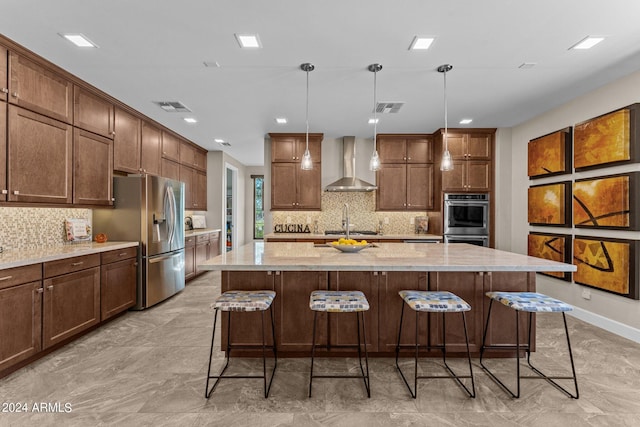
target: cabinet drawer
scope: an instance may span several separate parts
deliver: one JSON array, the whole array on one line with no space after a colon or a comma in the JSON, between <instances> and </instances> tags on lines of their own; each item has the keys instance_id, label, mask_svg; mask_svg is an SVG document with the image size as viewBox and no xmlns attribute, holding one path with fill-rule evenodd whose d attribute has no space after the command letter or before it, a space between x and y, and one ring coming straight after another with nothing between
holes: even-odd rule
<instances>
[{"instance_id":1,"label":"cabinet drawer","mask_svg":"<svg viewBox=\"0 0 640 427\"><path fill-rule=\"evenodd\" d=\"M11 287L20 284L42 280L42 264L34 264L26 266L0 270L0 289Z\"/></svg>"},{"instance_id":2,"label":"cabinet drawer","mask_svg":"<svg viewBox=\"0 0 640 427\"><path fill-rule=\"evenodd\" d=\"M123 249L105 252L101 254L101 264L107 264L127 259L131 258L136 257L137 253L137 247L132 247Z\"/></svg>"},{"instance_id":3,"label":"cabinet drawer","mask_svg":"<svg viewBox=\"0 0 640 427\"><path fill-rule=\"evenodd\" d=\"M45 262L43 271L44 273L44 277L47 278L73 272L93 267L100 266L100 254L93 254L91 255L79 256L55 261Z\"/></svg>"},{"instance_id":4,"label":"cabinet drawer","mask_svg":"<svg viewBox=\"0 0 640 427\"><path fill-rule=\"evenodd\" d=\"M185 247L188 247L195 246L196 241L196 237L194 236L187 236L189 237L185 237Z\"/></svg>"},{"instance_id":5,"label":"cabinet drawer","mask_svg":"<svg viewBox=\"0 0 640 427\"><path fill-rule=\"evenodd\" d=\"M196 236L196 243L209 242L210 238L210 234L203 234Z\"/></svg>"}]
</instances>

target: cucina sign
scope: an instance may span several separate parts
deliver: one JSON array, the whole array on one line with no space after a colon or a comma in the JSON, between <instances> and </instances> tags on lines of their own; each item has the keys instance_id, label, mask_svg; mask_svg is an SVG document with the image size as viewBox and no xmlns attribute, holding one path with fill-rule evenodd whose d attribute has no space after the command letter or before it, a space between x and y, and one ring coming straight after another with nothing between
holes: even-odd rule
<instances>
[{"instance_id":1,"label":"cucina sign","mask_svg":"<svg viewBox=\"0 0 640 427\"><path fill-rule=\"evenodd\" d=\"M274 233L311 233L310 229L309 224L275 224L274 229Z\"/></svg>"}]
</instances>

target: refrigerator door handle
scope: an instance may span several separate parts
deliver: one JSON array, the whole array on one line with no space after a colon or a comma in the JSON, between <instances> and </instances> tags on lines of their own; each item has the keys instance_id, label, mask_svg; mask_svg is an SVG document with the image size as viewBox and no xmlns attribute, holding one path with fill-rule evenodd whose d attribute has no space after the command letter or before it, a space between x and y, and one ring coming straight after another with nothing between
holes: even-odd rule
<instances>
[{"instance_id":1,"label":"refrigerator door handle","mask_svg":"<svg viewBox=\"0 0 640 427\"><path fill-rule=\"evenodd\" d=\"M168 233L167 237L170 249L172 246L175 219L173 217L173 213L171 193L171 188L168 184L165 190L164 204L165 216L169 219L167 222L167 233Z\"/></svg>"},{"instance_id":2,"label":"refrigerator door handle","mask_svg":"<svg viewBox=\"0 0 640 427\"><path fill-rule=\"evenodd\" d=\"M178 252L170 255L157 256L152 258L149 258L148 261L150 264L154 264L160 262L166 261L166 260L179 257L183 255L182 252Z\"/></svg>"},{"instance_id":3,"label":"refrigerator door handle","mask_svg":"<svg viewBox=\"0 0 640 427\"><path fill-rule=\"evenodd\" d=\"M177 226L176 222L178 217L177 212L177 205L174 192L173 187L169 186L168 191L170 204L170 208L171 220L170 219L171 227L171 235L170 244L172 249L176 249L176 245L174 243L176 226Z\"/></svg>"}]
</instances>

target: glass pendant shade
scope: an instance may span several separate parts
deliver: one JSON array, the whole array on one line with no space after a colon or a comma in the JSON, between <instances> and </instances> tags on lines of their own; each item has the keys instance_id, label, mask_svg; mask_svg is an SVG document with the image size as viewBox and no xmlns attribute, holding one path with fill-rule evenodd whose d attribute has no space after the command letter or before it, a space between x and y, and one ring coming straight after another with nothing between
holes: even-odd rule
<instances>
[{"instance_id":1,"label":"glass pendant shade","mask_svg":"<svg viewBox=\"0 0 640 427\"><path fill-rule=\"evenodd\" d=\"M309 149L309 72L313 71L315 67L310 63L304 63L299 67L306 72L306 148L301 161L301 170L313 170L313 163L311 155Z\"/></svg>"},{"instance_id":2,"label":"glass pendant shade","mask_svg":"<svg viewBox=\"0 0 640 427\"><path fill-rule=\"evenodd\" d=\"M374 152L370 160L369 167L370 171L376 171L380 169L380 158L379 158L377 150L374 150ZM374 141L374 145L375 147L375 143Z\"/></svg>"},{"instance_id":3,"label":"glass pendant shade","mask_svg":"<svg viewBox=\"0 0 640 427\"><path fill-rule=\"evenodd\" d=\"M441 162L440 171L449 171L454 169L452 160L451 155L448 149L448 116L447 93L447 84L446 77L447 73L454 67L449 64L445 64L438 67L437 70L438 72L443 73L444 81L444 143L444 147Z\"/></svg>"},{"instance_id":4,"label":"glass pendant shade","mask_svg":"<svg viewBox=\"0 0 640 427\"><path fill-rule=\"evenodd\" d=\"M312 160L311 155L308 149L306 149L302 158L301 165L301 169L305 170L309 170L313 169L313 164Z\"/></svg>"},{"instance_id":5,"label":"glass pendant shade","mask_svg":"<svg viewBox=\"0 0 640 427\"><path fill-rule=\"evenodd\" d=\"M368 70L374 73L374 80L373 103L373 107L374 117L373 122L374 126L373 137L373 151L371 159L370 158L369 169L372 171L377 171L381 169L381 164L376 147L377 125L378 120L377 119L377 74L382 68L382 64L372 64L368 66Z\"/></svg>"},{"instance_id":6,"label":"glass pendant shade","mask_svg":"<svg viewBox=\"0 0 640 427\"><path fill-rule=\"evenodd\" d=\"M448 171L453 170L453 164L452 160L451 155L448 149L447 149L443 152L440 170L443 171Z\"/></svg>"}]
</instances>

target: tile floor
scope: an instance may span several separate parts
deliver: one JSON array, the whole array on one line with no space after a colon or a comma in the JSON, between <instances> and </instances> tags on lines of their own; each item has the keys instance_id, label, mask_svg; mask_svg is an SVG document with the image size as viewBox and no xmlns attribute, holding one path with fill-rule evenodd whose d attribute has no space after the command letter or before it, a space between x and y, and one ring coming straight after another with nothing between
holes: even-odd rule
<instances>
[{"instance_id":1,"label":"tile floor","mask_svg":"<svg viewBox=\"0 0 640 427\"><path fill-rule=\"evenodd\" d=\"M580 400L571 400L543 381L524 381L521 399L511 399L484 374L474 359L478 398L470 400L451 379L420 381L417 400L411 399L391 360L371 359L372 397L367 400L362 383L357 380L315 380L313 398L307 399L308 359L281 359L269 399L263 399L260 380L223 381L209 400L203 397L212 323L211 299L220 292L220 274L210 272L191 282L183 292L154 308L141 312L131 312L5 378L0 380L0 404L27 404L29 413L0 413L0 426L87 426L106 425L131 426L426 426L640 426L640 345L575 319L568 318L580 388ZM566 354L560 317L543 315L538 317L538 353L534 356L540 366L563 367L547 355L556 350ZM321 358L319 367L347 367L348 360ZM59 412L33 412L33 404L59 404ZM233 365L258 369L262 365L243 359ZM222 353L218 353L218 367L222 361Z\"/></svg>"}]
</instances>

